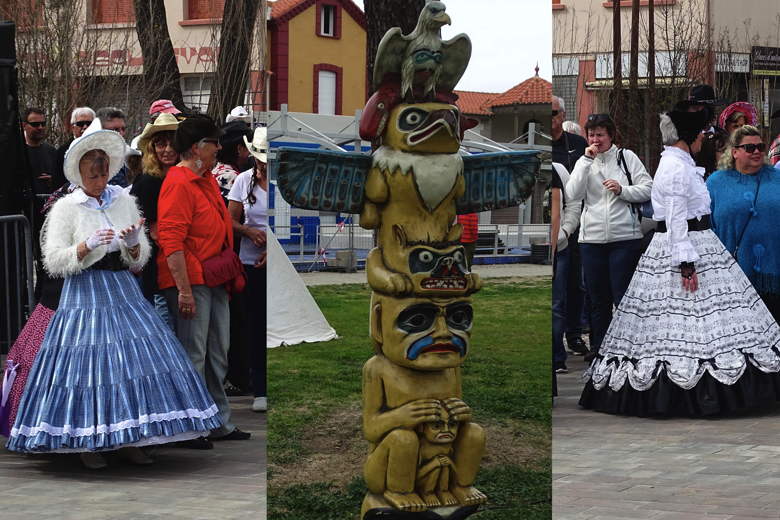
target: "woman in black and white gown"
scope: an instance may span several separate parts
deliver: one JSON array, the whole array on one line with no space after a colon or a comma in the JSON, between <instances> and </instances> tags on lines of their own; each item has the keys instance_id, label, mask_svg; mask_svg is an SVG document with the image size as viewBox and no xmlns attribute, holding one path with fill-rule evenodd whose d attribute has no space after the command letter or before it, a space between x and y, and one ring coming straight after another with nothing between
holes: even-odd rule
<instances>
[{"instance_id":1,"label":"woman in black and white gown","mask_svg":"<svg viewBox=\"0 0 780 520\"><path fill-rule=\"evenodd\" d=\"M642 416L663 415L701 416L740 411L780 399L780 329L739 266L710 228L710 199L703 177L704 169L696 166L692 157L701 147L706 117L703 112L689 112L687 102L680 102L671 113L661 115L661 133L665 145L652 188L652 201L658 230L640 262L610 326L598 355L584 375L587 381L580 400L581 406L603 412Z\"/></svg>"}]
</instances>

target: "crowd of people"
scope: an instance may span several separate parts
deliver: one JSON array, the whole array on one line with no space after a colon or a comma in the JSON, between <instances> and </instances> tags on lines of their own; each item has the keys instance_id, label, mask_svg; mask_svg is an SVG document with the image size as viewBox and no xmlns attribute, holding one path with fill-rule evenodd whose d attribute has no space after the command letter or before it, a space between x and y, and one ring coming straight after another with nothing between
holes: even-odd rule
<instances>
[{"instance_id":1,"label":"crowd of people","mask_svg":"<svg viewBox=\"0 0 780 520\"><path fill-rule=\"evenodd\" d=\"M780 241L772 231L772 216L780 207L780 172L770 164L771 153L757 127L757 113L750 103L736 102L719 111L712 86L699 85L660 117L660 130L664 148L652 178L636 154L619 146L620 137L610 114L590 114L585 125L585 138L564 129L565 107L562 98L553 97L553 124L552 243L554 248L553 309L553 365L556 373L566 373L567 346L572 354L584 354L589 366L580 406L600 411L633 415L711 415L747 409L780 399L780 327ZM589 348L584 346L583 331L589 331Z\"/></svg>"},{"instance_id":2,"label":"crowd of people","mask_svg":"<svg viewBox=\"0 0 780 520\"><path fill-rule=\"evenodd\" d=\"M250 434L232 424L228 393L253 392L253 411L267 410L265 371L265 273L268 183L266 169L268 143L265 128L250 129L251 115L242 107L234 108L221 126L205 115L184 115L171 101L159 99L150 106L148 124L129 146L125 141L127 116L116 107L72 109L70 116L71 138L58 149L46 142L48 118L44 111L33 106L22 113L22 125L41 225L35 228L41 244L36 280L37 305L9 352L5 367L0 405L0 435L8 436L7 449L25 453L79 453L83 464L92 470L107 467L104 452L115 451L132 463L149 464L154 461L144 446L175 442L187 448L212 449L214 441L250 439Z\"/></svg>"}]
</instances>

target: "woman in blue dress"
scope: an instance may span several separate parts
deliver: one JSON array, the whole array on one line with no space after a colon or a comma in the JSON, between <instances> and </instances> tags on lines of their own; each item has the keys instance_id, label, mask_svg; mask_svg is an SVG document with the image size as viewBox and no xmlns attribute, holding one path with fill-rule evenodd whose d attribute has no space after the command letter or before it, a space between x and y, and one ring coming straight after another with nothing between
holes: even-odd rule
<instances>
[{"instance_id":1,"label":"woman in blue dress","mask_svg":"<svg viewBox=\"0 0 780 520\"><path fill-rule=\"evenodd\" d=\"M20 452L79 452L84 465L95 470L107 466L100 452L117 450L134 463L147 464L153 461L138 447L196 438L221 425L220 415L204 384L172 331L162 322L142 294L132 271L140 270L149 257L150 248L134 198L120 188L106 183L123 166L125 143L118 133L102 129L97 118L83 136L74 141L65 156L64 168L68 181L81 187L54 204L43 227L42 250L44 267L53 276L66 277L59 307L53 317L29 375L7 446L9 450Z\"/></svg>"},{"instance_id":2,"label":"woman in blue dress","mask_svg":"<svg viewBox=\"0 0 780 520\"><path fill-rule=\"evenodd\" d=\"M777 219L780 214L780 172L768 164L765 144L758 129L746 124L734 131L719 164L720 169L708 177L707 184L712 204L712 224L713 230L736 260L759 294L776 321L780 321L780 235L777 231Z\"/></svg>"}]
</instances>

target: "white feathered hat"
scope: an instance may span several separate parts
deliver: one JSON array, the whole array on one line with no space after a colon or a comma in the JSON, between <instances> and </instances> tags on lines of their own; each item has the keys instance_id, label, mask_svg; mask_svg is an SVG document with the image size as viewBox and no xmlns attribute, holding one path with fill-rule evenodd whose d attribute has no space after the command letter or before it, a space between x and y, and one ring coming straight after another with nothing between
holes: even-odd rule
<instances>
[{"instance_id":1,"label":"white feathered hat","mask_svg":"<svg viewBox=\"0 0 780 520\"><path fill-rule=\"evenodd\" d=\"M95 118L90 125L81 136L73 141L66 152L64 160L64 175L72 183L82 187L82 180L79 165L81 158L88 152L96 149L104 151L109 156L109 180L119 172L124 165L126 143L118 132L111 130L103 130L99 117Z\"/></svg>"}]
</instances>

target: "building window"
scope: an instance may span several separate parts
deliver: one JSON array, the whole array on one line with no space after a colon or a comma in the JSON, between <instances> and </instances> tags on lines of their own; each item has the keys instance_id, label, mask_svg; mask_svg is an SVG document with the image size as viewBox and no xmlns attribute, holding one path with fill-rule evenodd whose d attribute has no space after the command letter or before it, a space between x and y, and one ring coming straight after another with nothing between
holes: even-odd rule
<instances>
[{"instance_id":1,"label":"building window","mask_svg":"<svg viewBox=\"0 0 780 520\"><path fill-rule=\"evenodd\" d=\"M183 100L186 105L196 111L205 112L207 111L210 98L210 93L212 86L212 77L208 75L195 75L191 76L186 76L182 77L182 90Z\"/></svg>"},{"instance_id":2,"label":"building window","mask_svg":"<svg viewBox=\"0 0 780 520\"><path fill-rule=\"evenodd\" d=\"M321 12L321 35L326 36L334 36L335 14L335 6L329 5L323 5Z\"/></svg>"},{"instance_id":3,"label":"building window","mask_svg":"<svg viewBox=\"0 0 780 520\"><path fill-rule=\"evenodd\" d=\"M28 28L37 27L41 27L46 25L46 19L44 15L44 10L45 4L43 0L12 0L10 1L4 0L0 9L0 19L6 19L13 20L19 29L23 30Z\"/></svg>"},{"instance_id":4,"label":"building window","mask_svg":"<svg viewBox=\"0 0 780 520\"><path fill-rule=\"evenodd\" d=\"M315 113L329 115L337 115L341 114L342 108L342 68L337 66L326 64L319 64L314 66L313 108L311 112Z\"/></svg>"},{"instance_id":5,"label":"building window","mask_svg":"<svg viewBox=\"0 0 780 520\"><path fill-rule=\"evenodd\" d=\"M224 9L225 0L187 0L187 19L191 20L196 19L218 19L222 18Z\"/></svg>"},{"instance_id":6,"label":"building window","mask_svg":"<svg viewBox=\"0 0 780 520\"><path fill-rule=\"evenodd\" d=\"M92 5L92 23L97 24L131 23L135 21L135 14L132 0L93 0Z\"/></svg>"},{"instance_id":7,"label":"building window","mask_svg":"<svg viewBox=\"0 0 780 520\"><path fill-rule=\"evenodd\" d=\"M328 3L318 0L316 4L316 33L318 36L338 39L340 38L341 14L341 6L334 2Z\"/></svg>"}]
</instances>

